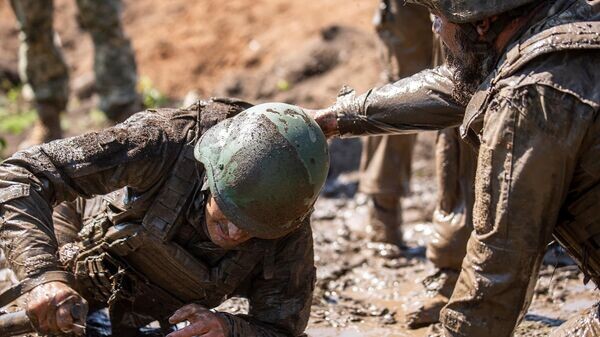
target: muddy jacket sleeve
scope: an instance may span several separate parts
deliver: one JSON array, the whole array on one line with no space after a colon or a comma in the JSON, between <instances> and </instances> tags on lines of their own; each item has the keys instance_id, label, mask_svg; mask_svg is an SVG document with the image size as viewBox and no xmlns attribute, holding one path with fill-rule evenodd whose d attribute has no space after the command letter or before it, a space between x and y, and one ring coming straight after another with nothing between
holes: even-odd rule
<instances>
[{"instance_id":1,"label":"muddy jacket sleeve","mask_svg":"<svg viewBox=\"0 0 600 337\"><path fill-rule=\"evenodd\" d=\"M224 314L230 329L229 337L255 336L260 337L295 337L302 336L307 325L309 317L316 274L314 263L313 241L310 225L308 221L301 228L275 246L275 254L267 254L264 269L261 274L253 280L248 296L250 304L250 310L248 315L236 315Z\"/></svg>"},{"instance_id":2,"label":"muddy jacket sleeve","mask_svg":"<svg viewBox=\"0 0 600 337\"><path fill-rule=\"evenodd\" d=\"M510 86L499 92L486 110L475 185L476 192L473 216L474 230L469 241L460 276L450 302L442 312L440 319L446 330L446 336L484 336L507 337L512 336L516 325L523 317L530 303L540 265L548 243L552 240L552 234L564 200L568 197L570 182L580 160L578 151L590 136L588 127L595 116L593 109L572 95L541 85L532 84L522 87Z\"/></svg>"},{"instance_id":3,"label":"muddy jacket sleeve","mask_svg":"<svg viewBox=\"0 0 600 337\"><path fill-rule=\"evenodd\" d=\"M52 208L64 201L72 201L78 196L89 198L95 195L105 194L127 185L136 190L144 191L160 180L165 174L183 144L182 120L173 118L171 110L156 112L140 112L127 121L114 127L76 137L56 141L19 152L0 164L0 244L9 262L19 278L36 276L45 271L59 269L56 256L57 242L52 223Z\"/></svg>"},{"instance_id":4,"label":"muddy jacket sleeve","mask_svg":"<svg viewBox=\"0 0 600 337\"><path fill-rule=\"evenodd\" d=\"M451 79L452 73L444 66L433 69L428 69L394 83L370 90L361 96L356 97L353 91L344 90L340 93L337 103L331 108L336 112L339 131L342 137L391 134L413 133L417 131L432 130L437 130L461 125L464 114L464 107L458 105L452 99L453 84Z\"/></svg>"}]
</instances>

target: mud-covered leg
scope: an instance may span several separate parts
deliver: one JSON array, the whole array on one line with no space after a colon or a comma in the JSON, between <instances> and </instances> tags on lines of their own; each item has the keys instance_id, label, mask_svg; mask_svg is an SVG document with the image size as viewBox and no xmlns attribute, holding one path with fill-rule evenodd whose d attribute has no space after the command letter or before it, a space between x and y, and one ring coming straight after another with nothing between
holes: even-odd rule
<instances>
[{"instance_id":1,"label":"mud-covered leg","mask_svg":"<svg viewBox=\"0 0 600 337\"><path fill-rule=\"evenodd\" d=\"M20 32L19 71L23 82L30 86L34 94L35 106L38 112L39 120L36 124L31 135L20 147L26 147L59 138L61 137L60 120L60 113L65 109L68 98L68 69L66 64L55 40L55 34L53 28L53 1L25 0L11 0L10 2L18 22Z\"/></svg>"},{"instance_id":2,"label":"mud-covered leg","mask_svg":"<svg viewBox=\"0 0 600 337\"><path fill-rule=\"evenodd\" d=\"M438 203L432 219L433 227L433 234L427 246L427 257L437 268L436 272L426 278L423 282L424 290L417 300L412 301L406 317L407 325L412 328L416 328L438 322L440 310L447 304L454 289L465 253L468 239L473 228L471 215L473 202L473 188L476 159L476 153L471 147L461 140L457 129L448 129L440 132L436 144L436 170L438 189Z\"/></svg>"},{"instance_id":3,"label":"mud-covered leg","mask_svg":"<svg viewBox=\"0 0 600 337\"><path fill-rule=\"evenodd\" d=\"M410 181L412 154L416 139L414 135L395 136L371 137L364 140L360 171L361 173L360 190L371 197L370 210L370 218L371 226L375 231L374 239L402 245L399 229L401 222L401 209L400 200L407 192ZM430 66L432 55L431 31L428 10L412 4L405 5L401 0L382 0L374 18L374 25L380 40L381 59L385 69L385 82L393 82L418 72Z\"/></svg>"},{"instance_id":4,"label":"mud-covered leg","mask_svg":"<svg viewBox=\"0 0 600 337\"><path fill-rule=\"evenodd\" d=\"M108 118L115 122L121 121L141 109L141 102L136 92L137 72L134 54L129 40L124 33L120 18L122 5L120 0L107 0L103 1L91 0L77 0L79 11L78 20L81 26L91 34L94 45L94 67L96 78L96 86L100 99L100 109L105 112Z\"/></svg>"},{"instance_id":5,"label":"mud-covered leg","mask_svg":"<svg viewBox=\"0 0 600 337\"><path fill-rule=\"evenodd\" d=\"M398 137L372 137L364 141L361 162L361 171L360 190L369 196L369 233L374 241L386 242L402 246L402 236L400 231L402 211L400 199L409 189L412 155L416 137L411 135Z\"/></svg>"}]
</instances>

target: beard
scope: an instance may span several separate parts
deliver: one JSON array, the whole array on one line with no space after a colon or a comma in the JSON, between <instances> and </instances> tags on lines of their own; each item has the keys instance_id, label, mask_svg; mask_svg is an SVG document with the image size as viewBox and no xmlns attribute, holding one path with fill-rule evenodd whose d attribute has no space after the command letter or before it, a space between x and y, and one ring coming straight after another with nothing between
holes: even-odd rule
<instances>
[{"instance_id":1,"label":"beard","mask_svg":"<svg viewBox=\"0 0 600 337\"><path fill-rule=\"evenodd\" d=\"M457 56L443 43L443 48L445 56L445 61L452 71L454 87L452 95L455 100L461 105L466 106L481 84L489 75L494 69L499 56L492 43L486 42L479 42L476 46L461 29L456 30L456 37L460 50Z\"/></svg>"}]
</instances>

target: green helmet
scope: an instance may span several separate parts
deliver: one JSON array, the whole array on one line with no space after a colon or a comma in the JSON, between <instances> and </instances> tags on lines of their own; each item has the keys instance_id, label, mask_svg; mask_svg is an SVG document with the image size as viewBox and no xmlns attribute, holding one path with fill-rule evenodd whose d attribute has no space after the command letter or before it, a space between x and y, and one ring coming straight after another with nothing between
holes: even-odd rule
<instances>
[{"instance_id":1,"label":"green helmet","mask_svg":"<svg viewBox=\"0 0 600 337\"><path fill-rule=\"evenodd\" d=\"M452 22L459 23L475 22L479 20L506 12L526 4L531 3L538 0L407 0L407 2L419 4L427 7L434 12L438 12Z\"/></svg>"},{"instance_id":2,"label":"green helmet","mask_svg":"<svg viewBox=\"0 0 600 337\"><path fill-rule=\"evenodd\" d=\"M195 148L195 156L205 167L208 184L211 192L221 210L235 225L256 237L264 239L272 239L282 237L297 228L309 214L325 182L329 167L329 159L327 141L318 124L299 107L281 103L268 103L255 106L214 126L204 133Z\"/></svg>"}]
</instances>

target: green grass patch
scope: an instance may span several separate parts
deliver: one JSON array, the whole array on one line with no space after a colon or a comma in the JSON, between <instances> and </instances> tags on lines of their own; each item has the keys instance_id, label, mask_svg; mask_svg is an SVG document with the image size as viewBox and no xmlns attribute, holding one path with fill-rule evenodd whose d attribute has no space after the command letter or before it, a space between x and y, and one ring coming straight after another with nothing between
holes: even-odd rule
<instances>
[{"instance_id":1,"label":"green grass patch","mask_svg":"<svg viewBox=\"0 0 600 337\"><path fill-rule=\"evenodd\" d=\"M163 94L156 88L154 86L151 80L147 77L143 76L138 83L138 91L142 94L143 103L146 108L157 108L166 106L170 103L168 97Z\"/></svg>"},{"instance_id":2,"label":"green grass patch","mask_svg":"<svg viewBox=\"0 0 600 337\"><path fill-rule=\"evenodd\" d=\"M30 109L23 111L11 111L7 109L0 107L0 134L9 133L17 135L22 133L26 129L32 126L37 119L37 113L35 109Z\"/></svg>"},{"instance_id":3,"label":"green grass patch","mask_svg":"<svg viewBox=\"0 0 600 337\"><path fill-rule=\"evenodd\" d=\"M0 135L9 133L17 135L22 133L26 129L30 127L38 119L36 110L31 108L29 104L25 102L22 96L22 86L16 86L8 89L5 95L0 96Z\"/></svg>"}]
</instances>

